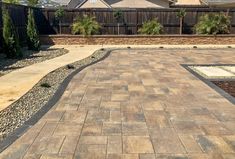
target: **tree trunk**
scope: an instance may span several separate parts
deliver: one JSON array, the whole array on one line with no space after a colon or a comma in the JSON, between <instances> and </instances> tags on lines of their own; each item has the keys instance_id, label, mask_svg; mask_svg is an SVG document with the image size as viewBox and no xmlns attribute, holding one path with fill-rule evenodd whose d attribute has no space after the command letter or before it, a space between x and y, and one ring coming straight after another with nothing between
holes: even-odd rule
<instances>
[{"instance_id":1,"label":"tree trunk","mask_svg":"<svg viewBox=\"0 0 235 159\"><path fill-rule=\"evenodd\" d=\"M180 21L180 35L182 35L183 25L183 18L181 16Z\"/></svg>"},{"instance_id":2,"label":"tree trunk","mask_svg":"<svg viewBox=\"0 0 235 159\"><path fill-rule=\"evenodd\" d=\"M59 22L59 32L61 35L61 29L62 31L61 26L61 19Z\"/></svg>"},{"instance_id":3,"label":"tree trunk","mask_svg":"<svg viewBox=\"0 0 235 159\"><path fill-rule=\"evenodd\" d=\"M119 29L120 25L118 22L118 36L120 33L120 27Z\"/></svg>"}]
</instances>

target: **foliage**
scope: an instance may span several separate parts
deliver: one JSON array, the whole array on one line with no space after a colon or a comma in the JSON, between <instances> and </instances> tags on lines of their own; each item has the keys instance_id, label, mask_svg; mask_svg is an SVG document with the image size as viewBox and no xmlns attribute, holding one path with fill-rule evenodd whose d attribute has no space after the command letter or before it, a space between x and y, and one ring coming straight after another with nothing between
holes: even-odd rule
<instances>
[{"instance_id":1,"label":"foliage","mask_svg":"<svg viewBox=\"0 0 235 159\"><path fill-rule=\"evenodd\" d=\"M28 16L27 31L27 38L28 48L31 50L39 50L40 46L39 36L37 31L37 27L35 23L34 14L32 9L29 9L28 12Z\"/></svg>"},{"instance_id":2,"label":"foliage","mask_svg":"<svg viewBox=\"0 0 235 159\"><path fill-rule=\"evenodd\" d=\"M179 12L178 11L176 15L179 19L180 17L180 34L182 34L183 30L183 22L184 18L186 15L186 10L184 9L180 9Z\"/></svg>"},{"instance_id":3,"label":"foliage","mask_svg":"<svg viewBox=\"0 0 235 159\"><path fill-rule=\"evenodd\" d=\"M178 18L182 18L186 16L186 10L184 9L180 9L179 12L176 13L176 15Z\"/></svg>"},{"instance_id":4,"label":"foliage","mask_svg":"<svg viewBox=\"0 0 235 159\"><path fill-rule=\"evenodd\" d=\"M9 58L17 58L22 56L22 53L20 48L19 43L18 35L15 29L8 11L4 8L2 12L3 16L3 49L8 59Z\"/></svg>"},{"instance_id":5,"label":"foliage","mask_svg":"<svg viewBox=\"0 0 235 159\"><path fill-rule=\"evenodd\" d=\"M59 20L59 31L61 35L61 29L62 31L61 26L61 22L62 18L65 14L63 7L60 7L56 10L55 15L56 19Z\"/></svg>"},{"instance_id":6,"label":"foliage","mask_svg":"<svg viewBox=\"0 0 235 159\"><path fill-rule=\"evenodd\" d=\"M114 13L114 17L118 23L122 22L123 20L123 12L120 10L116 10Z\"/></svg>"},{"instance_id":7,"label":"foliage","mask_svg":"<svg viewBox=\"0 0 235 159\"><path fill-rule=\"evenodd\" d=\"M63 7L60 6L56 11L55 14L56 19L61 20L61 19L65 14Z\"/></svg>"},{"instance_id":8,"label":"foliage","mask_svg":"<svg viewBox=\"0 0 235 159\"><path fill-rule=\"evenodd\" d=\"M19 0L3 0L3 2L7 3L18 4L19 4Z\"/></svg>"},{"instance_id":9,"label":"foliage","mask_svg":"<svg viewBox=\"0 0 235 159\"><path fill-rule=\"evenodd\" d=\"M163 27L158 21L157 19L152 19L154 20L151 20L144 22L143 26L137 31L142 34L152 35L156 35L162 33Z\"/></svg>"},{"instance_id":10,"label":"foliage","mask_svg":"<svg viewBox=\"0 0 235 159\"><path fill-rule=\"evenodd\" d=\"M33 6L34 7L38 4L39 0L27 0L28 4L28 6Z\"/></svg>"},{"instance_id":11,"label":"foliage","mask_svg":"<svg viewBox=\"0 0 235 159\"><path fill-rule=\"evenodd\" d=\"M101 27L99 23L94 19L96 18L91 16L85 15L83 17L79 18L76 19L72 26L72 33L75 34L81 34L86 36L96 34L98 33Z\"/></svg>"},{"instance_id":12,"label":"foliage","mask_svg":"<svg viewBox=\"0 0 235 159\"><path fill-rule=\"evenodd\" d=\"M228 34L230 32L230 28L231 24L230 17L226 15L223 13L208 13L210 14L206 14L200 17L199 22L195 25L195 29L197 34L215 34L213 35L220 34Z\"/></svg>"}]
</instances>

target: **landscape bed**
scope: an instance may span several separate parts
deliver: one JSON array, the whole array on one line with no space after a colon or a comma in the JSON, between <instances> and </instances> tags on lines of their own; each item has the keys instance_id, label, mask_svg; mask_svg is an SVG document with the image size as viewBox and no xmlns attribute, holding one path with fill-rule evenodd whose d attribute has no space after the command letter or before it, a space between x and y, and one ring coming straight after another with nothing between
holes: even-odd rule
<instances>
[{"instance_id":1,"label":"landscape bed","mask_svg":"<svg viewBox=\"0 0 235 159\"><path fill-rule=\"evenodd\" d=\"M108 49L104 50L102 49L97 51L90 56L86 58L68 65L62 67L55 70L48 74L44 77L30 90L23 96L18 100L0 112L0 142L1 140L0 148L0 152L4 150L7 146L23 132L28 128L35 124L57 101L63 93L64 90L73 76L86 67L99 61L105 58L109 53Z\"/></svg>"},{"instance_id":2,"label":"landscape bed","mask_svg":"<svg viewBox=\"0 0 235 159\"><path fill-rule=\"evenodd\" d=\"M235 97L235 81L213 81L214 84L219 87L232 96Z\"/></svg>"}]
</instances>

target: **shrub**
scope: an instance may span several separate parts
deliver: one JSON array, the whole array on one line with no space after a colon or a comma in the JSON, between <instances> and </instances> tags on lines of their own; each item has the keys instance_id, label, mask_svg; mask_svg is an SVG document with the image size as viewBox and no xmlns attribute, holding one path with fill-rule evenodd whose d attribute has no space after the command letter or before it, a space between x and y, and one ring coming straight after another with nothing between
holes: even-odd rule
<instances>
[{"instance_id":1,"label":"shrub","mask_svg":"<svg viewBox=\"0 0 235 159\"><path fill-rule=\"evenodd\" d=\"M3 9L2 13L3 15L3 50L7 57L8 58L17 58L22 56L22 53L20 48L19 43L18 35L15 29L8 11L9 10Z\"/></svg>"},{"instance_id":2,"label":"shrub","mask_svg":"<svg viewBox=\"0 0 235 159\"><path fill-rule=\"evenodd\" d=\"M137 31L142 34L152 35L156 35L162 33L163 26L159 23L157 19L152 19L154 20L151 20L144 22L143 26Z\"/></svg>"},{"instance_id":3,"label":"shrub","mask_svg":"<svg viewBox=\"0 0 235 159\"><path fill-rule=\"evenodd\" d=\"M230 27L231 23L230 21L230 17L225 15L224 13L208 13L210 14L206 14L200 17L199 22L195 25L195 29L197 34L215 34L213 35L220 34L228 34L230 31Z\"/></svg>"},{"instance_id":4,"label":"shrub","mask_svg":"<svg viewBox=\"0 0 235 159\"><path fill-rule=\"evenodd\" d=\"M81 18L76 19L72 26L72 33L75 34L81 34L86 36L95 34L99 33L99 31L101 27L99 23L95 20L95 17L85 15Z\"/></svg>"},{"instance_id":5,"label":"shrub","mask_svg":"<svg viewBox=\"0 0 235 159\"><path fill-rule=\"evenodd\" d=\"M37 50L35 51L39 50L40 46L40 42L37 30L37 25L36 27L34 16L33 11L34 10L30 9L28 11L28 16L27 31L27 39L28 49L31 50Z\"/></svg>"}]
</instances>

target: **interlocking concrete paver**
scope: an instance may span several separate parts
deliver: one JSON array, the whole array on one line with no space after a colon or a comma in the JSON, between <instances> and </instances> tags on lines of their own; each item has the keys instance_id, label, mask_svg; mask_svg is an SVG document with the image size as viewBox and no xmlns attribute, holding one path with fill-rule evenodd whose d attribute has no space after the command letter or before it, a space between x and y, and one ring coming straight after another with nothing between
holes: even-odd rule
<instances>
[{"instance_id":1,"label":"interlocking concrete paver","mask_svg":"<svg viewBox=\"0 0 235 159\"><path fill-rule=\"evenodd\" d=\"M67 88L62 97L58 102L36 125L31 128L13 144L0 154L0 158L8 159L17 158L37 158L41 159L46 158L101 159L235 159L235 108L233 104L194 76L179 64L230 64L235 61L234 50L171 50L118 50L114 51L105 60L98 63L85 69L74 77Z\"/></svg>"}]
</instances>

